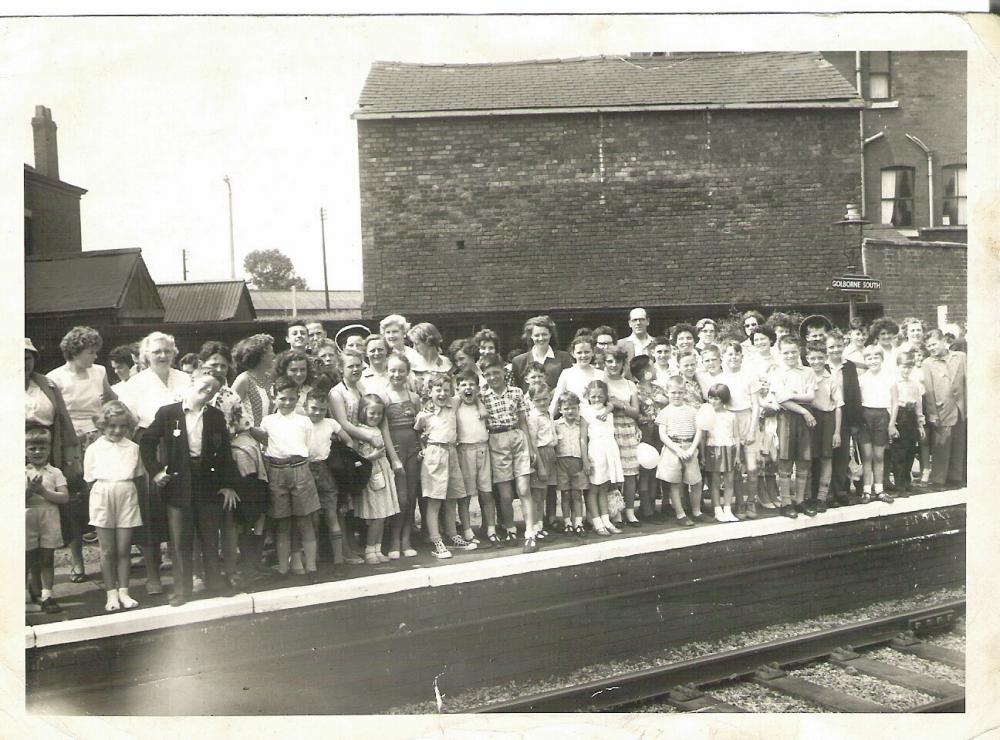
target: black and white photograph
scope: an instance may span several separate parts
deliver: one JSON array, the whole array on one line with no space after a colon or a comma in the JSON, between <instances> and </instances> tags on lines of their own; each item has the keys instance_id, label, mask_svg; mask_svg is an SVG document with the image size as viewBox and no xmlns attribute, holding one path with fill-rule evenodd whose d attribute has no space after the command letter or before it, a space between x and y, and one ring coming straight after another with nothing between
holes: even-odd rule
<instances>
[{"instance_id":1,"label":"black and white photograph","mask_svg":"<svg viewBox=\"0 0 1000 740\"><path fill-rule=\"evenodd\" d=\"M990 599L996 587L993 488L996 361L998 58L998 17L984 13L839 15L362 15L6 18L0 21L7 178L23 169L23 223L5 232L11 255L23 238L23 290L5 299L7 351L24 341L24 374L9 357L9 405L23 380L24 424L3 436L7 462L25 445L24 553L8 496L5 683L17 736L154 736L184 732L195 717L215 736L307 731L346 737L713 736L972 737L992 732L998 643ZM20 184L8 194L15 222Z\"/></svg>"}]
</instances>

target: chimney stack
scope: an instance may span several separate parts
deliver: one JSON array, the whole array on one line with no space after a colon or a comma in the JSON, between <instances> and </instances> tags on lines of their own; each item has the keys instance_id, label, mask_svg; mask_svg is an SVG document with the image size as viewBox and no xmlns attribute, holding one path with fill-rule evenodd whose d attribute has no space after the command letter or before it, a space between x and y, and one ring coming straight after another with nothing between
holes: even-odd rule
<instances>
[{"instance_id":1,"label":"chimney stack","mask_svg":"<svg viewBox=\"0 0 1000 740\"><path fill-rule=\"evenodd\" d=\"M52 118L50 109L37 104L32 122L34 138L35 169L40 173L54 179L59 179L57 140L56 135L57 127Z\"/></svg>"}]
</instances>

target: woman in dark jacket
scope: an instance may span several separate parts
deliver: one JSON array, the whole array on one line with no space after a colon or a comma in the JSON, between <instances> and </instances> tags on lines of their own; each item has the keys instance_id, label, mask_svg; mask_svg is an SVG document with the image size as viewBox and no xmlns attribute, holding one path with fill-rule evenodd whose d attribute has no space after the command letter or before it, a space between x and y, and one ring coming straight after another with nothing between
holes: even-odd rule
<instances>
[{"instance_id":1,"label":"woman in dark jacket","mask_svg":"<svg viewBox=\"0 0 1000 740\"><path fill-rule=\"evenodd\" d=\"M558 344L555 323L547 315L540 315L528 319L524 324L522 338L525 345L529 347L528 351L516 356L512 361L512 372L515 385L523 388L526 370L533 361L544 366L547 385L552 389L556 387L559 376L563 370L573 365L573 358L565 351L553 349L552 344Z\"/></svg>"}]
</instances>

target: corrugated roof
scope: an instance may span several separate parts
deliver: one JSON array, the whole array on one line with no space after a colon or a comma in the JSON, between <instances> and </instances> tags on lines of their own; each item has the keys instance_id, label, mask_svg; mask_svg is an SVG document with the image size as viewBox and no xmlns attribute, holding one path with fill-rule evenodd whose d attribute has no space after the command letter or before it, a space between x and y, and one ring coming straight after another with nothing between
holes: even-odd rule
<instances>
[{"instance_id":1,"label":"corrugated roof","mask_svg":"<svg viewBox=\"0 0 1000 740\"><path fill-rule=\"evenodd\" d=\"M117 249L38 258L25 259L25 315L40 315L79 311L116 310L121 306L133 275L139 270L148 279L139 249Z\"/></svg>"},{"instance_id":2,"label":"corrugated roof","mask_svg":"<svg viewBox=\"0 0 1000 740\"><path fill-rule=\"evenodd\" d=\"M394 62L374 62L366 81L355 116L359 118L437 112L501 111L515 109L546 109L704 105L734 106L760 104L799 104L800 108L822 103L863 104L852 85L818 52L763 52L757 53L679 54L663 57L602 57L506 63L425 65Z\"/></svg>"},{"instance_id":3,"label":"corrugated roof","mask_svg":"<svg viewBox=\"0 0 1000 740\"><path fill-rule=\"evenodd\" d=\"M290 311L293 306L293 291L250 290L250 295L256 309L261 312L270 311ZM326 310L325 291L318 290L295 291L294 304L297 310ZM361 291L334 291L329 291L331 310L342 309L360 309L363 301L363 295Z\"/></svg>"},{"instance_id":4,"label":"corrugated roof","mask_svg":"<svg viewBox=\"0 0 1000 740\"><path fill-rule=\"evenodd\" d=\"M246 293L246 300L254 314L253 305L244 280L227 280L223 281L205 281L157 284L157 288L165 309L164 322L184 323L231 320L237 317L241 299Z\"/></svg>"}]
</instances>

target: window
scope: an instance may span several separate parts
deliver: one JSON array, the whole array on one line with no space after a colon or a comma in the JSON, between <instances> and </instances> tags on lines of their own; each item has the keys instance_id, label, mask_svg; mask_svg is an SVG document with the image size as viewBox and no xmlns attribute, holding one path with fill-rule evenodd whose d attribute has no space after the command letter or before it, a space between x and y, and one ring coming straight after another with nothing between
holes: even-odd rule
<instances>
[{"instance_id":1,"label":"window","mask_svg":"<svg viewBox=\"0 0 1000 740\"><path fill-rule=\"evenodd\" d=\"M896 227L913 227L913 191L914 167L893 167L882 169L881 174L881 223L890 224Z\"/></svg>"},{"instance_id":2,"label":"window","mask_svg":"<svg viewBox=\"0 0 1000 740\"><path fill-rule=\"evenodd\" d=\"M944 191L942 225L967 225L967 201L966 178L967 169L966 165L951 165L943 168Z\"/></svg>"},{"instance_id":3,"label":"window","mask_svg":"<svg viewBox=\"0 0 1000 740\"><path fill-rule=\"evenodd\" d=\"M891 97L890 52L869 52L868 76L869 98L873 100L885 100Z\"/></svg>"}]
</instances>

